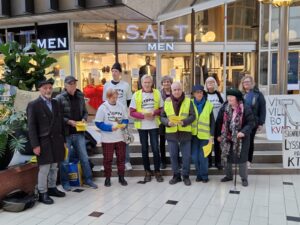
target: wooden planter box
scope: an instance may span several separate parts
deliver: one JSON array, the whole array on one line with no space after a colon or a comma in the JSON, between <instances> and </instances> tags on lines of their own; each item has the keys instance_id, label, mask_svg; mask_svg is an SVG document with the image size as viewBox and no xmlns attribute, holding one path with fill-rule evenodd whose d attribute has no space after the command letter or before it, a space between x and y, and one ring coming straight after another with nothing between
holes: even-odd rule
<instances>
[{"instance_id":1,"label":"wooden planter box","mask_svg":"<svg viewBox=\"0 0 300 225\"><path fill-rule=\"evenodd\" d=\"M5 170L1 171L0 172L0 179L1 183L0 188L0 201L4 197L9 193L17 189L23 190L24 191L28 193L32 193L34 190L35 186L37 183L38 166L39 165L30 163L31 164L26 164L18 166L11 167Z\"/></svg>"}]
</instances>

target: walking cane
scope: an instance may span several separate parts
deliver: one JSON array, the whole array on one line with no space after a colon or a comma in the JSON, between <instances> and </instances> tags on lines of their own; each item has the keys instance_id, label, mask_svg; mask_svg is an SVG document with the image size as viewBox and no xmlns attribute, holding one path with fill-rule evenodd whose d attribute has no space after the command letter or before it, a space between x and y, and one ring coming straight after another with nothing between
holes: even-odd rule
<instances>
[{"instance_id":1,"label":"walking cane","mask_svg":"<svg viewBox=\"0 0 300 225\"><path fill-rule=\"evenodd\" d=\"M230 194L240 194L240 190L239 192L236 187L237 173L237 163L238 165L237 160L237 156L238 148L240 148L240 143L241 145L239 138L238 141L237 146L235 150L236 151L235 154L235 168L234 183L234 188L229 191Z\"/></svg>"}]
</instances>

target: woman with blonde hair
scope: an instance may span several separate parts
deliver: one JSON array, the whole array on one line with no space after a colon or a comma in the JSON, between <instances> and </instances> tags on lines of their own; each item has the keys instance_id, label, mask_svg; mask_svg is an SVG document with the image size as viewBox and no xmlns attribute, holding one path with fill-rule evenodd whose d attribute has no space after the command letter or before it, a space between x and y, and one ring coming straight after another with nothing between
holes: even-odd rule
<instances>
[{"instance_id":1,"label":"woman with blonde hair","mask_svg":"<svg viewBox=\"0 0 300 225\"><path fill-rule=\"evenodd\" d=\"M243 96L245 104L251 108L255 118L255 125L251 132L250 137L250 145L248 159L248 167L251 167L252 159L253 161L254 144L254 140L257 130L261 130L262 127L265 122L266 114L266 102L264 97L262 93L255 87L255 83L253 77L249 75L245 75L241 80L239 87L239 89L243 94Z\"/></svg>"}]
</instances>

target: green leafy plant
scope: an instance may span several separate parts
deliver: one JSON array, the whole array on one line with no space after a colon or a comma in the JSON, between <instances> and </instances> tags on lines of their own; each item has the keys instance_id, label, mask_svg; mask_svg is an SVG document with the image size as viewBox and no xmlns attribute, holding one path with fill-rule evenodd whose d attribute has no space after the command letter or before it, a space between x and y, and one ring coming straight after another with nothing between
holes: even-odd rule
<instances>
[{"instance_id":1,"label":"green leafy plant","mask_svg":"<svg viewBox=\"0 0 300 225\"><path fill-rule=\"evenodd\" d=\"M18 43L14 41L9 43L1 44L0 47L0 51L4 56L4 72L3 77L0 82L9 84L17 87L22 90L32 91L35 86L36 91L39 82L46 79L46 69L54 63L58 61L55 58L49 57L49 53L46 49L40 48L34 43L28 44L23 50ZM53 73L51 70L48 74Z\"/></svg>"},{"instance_id":2,"label":"green leafy plant","mask_svg":"<svg viewBox=\"0 0 300 225\"><path fill-rule=\"evenodd\" d=\"M14 110L12 104L13 100L12 98L9 102L1 103L0 104L0 158L4 155L7 150L12 151L18 151L23 150L27 141L27 139L26 138L22 136L18 137L15 136L15 132L18 130L23 130L27 129L27 125L26 121L27 121L25 112L17 112Z\"/></svg>"}]
</instances>

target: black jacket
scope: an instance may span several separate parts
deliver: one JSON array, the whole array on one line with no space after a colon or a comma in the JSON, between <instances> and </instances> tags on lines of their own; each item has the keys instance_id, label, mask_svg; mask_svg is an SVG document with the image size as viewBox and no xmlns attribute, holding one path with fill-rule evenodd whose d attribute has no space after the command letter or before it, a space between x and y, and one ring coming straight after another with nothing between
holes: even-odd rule
<instances>
[{"instance_id":1,"label":"black jacket","mask_svg":"<svg viewBox=\"0 0 300 225\"><path fill-rule=\"evenodd\" d=\"M30 102L27 107L27 113L29 134L29 138L32 148L40 146L41 150L40 156L37 156L38 163L41 165L47 164L56 163L63 161L65 153L64 145L65 141L64 134L64 124L62 115L57 101L53 99L51 100L52 106L52 113L49 109L42 98L40 97Z\"/></svg>"},{"instance_id":2,"label":"black jacket","mask_svg":"<svg viewBox=\"0 0 300 225\"><path fill-rule=\"evenodd\" d=\"M68 136L69 134L69 130L70 126L67 123L69 119L70 121L71 115L71 105L69 96L67 92L65 91L64 91L56 97L56 99L59 103L62 111L63 117L65 124L65 135ZM79 90L76 90L75 94L80 100L80 104L77 106L80 108L80 112L81 120L83 119L87 120L88 116L88 113L86 107L83 93Z\"/></svg>"}]
</instances>

